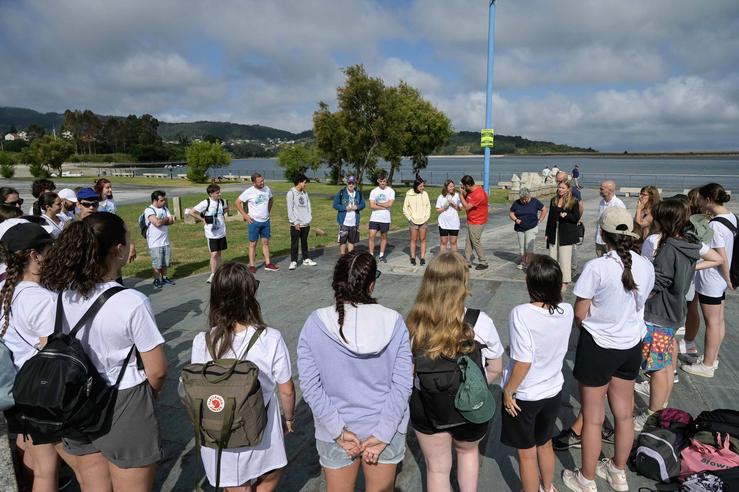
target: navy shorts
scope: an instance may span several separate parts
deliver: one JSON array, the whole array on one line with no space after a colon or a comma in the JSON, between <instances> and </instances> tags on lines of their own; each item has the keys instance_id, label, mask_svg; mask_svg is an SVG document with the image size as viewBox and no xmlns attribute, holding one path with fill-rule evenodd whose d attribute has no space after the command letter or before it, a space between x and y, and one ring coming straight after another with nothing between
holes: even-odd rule
<instances>
[{"instance_id":1,"label":"navy shorts","mask_svg":"<svg viewBox=\"0 0 739 492\"><path fill-rule=\"evenodd\" d=\"M264 222L260 222L254 221L248 225L248 240L251 242L256 242L260 237L263 238L269 239L271 235L271 229L269 220Z\"/></svg>"},{"instance_id":2,"label":"navy shorts","mask_svg":"<svg viewBox=\"0 0 739 492\"><path fill-rule=\"evenodd\" d=\"M372 230L376 230L381 232L382 233L386 233L388 232L390 227L390 223L380 222L370 221L369 224L369 229Z\"/></svg>"}]
</instances>

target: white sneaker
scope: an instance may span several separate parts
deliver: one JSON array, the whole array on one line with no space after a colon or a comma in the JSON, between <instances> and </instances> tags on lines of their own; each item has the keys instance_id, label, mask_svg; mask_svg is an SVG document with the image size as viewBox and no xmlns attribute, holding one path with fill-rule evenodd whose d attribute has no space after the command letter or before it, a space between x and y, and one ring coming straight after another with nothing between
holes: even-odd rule
<instances>
[{"instance_id":1,"label":"white sneaker","mask_svg":"<svg viewBox=\"0 0 739 492\"><path fill-rule=\"evenodd\" d=\"M615 491L622 492L627 492L629 489L625 470L621 470L615 467L611 459L604 458L596 465L596 474L601 478L606 479L611 488Z\"/></svg>"},{"instance_id":2,"label":"white sneaker","mask_svg":"<svg viewBox=\"0 0 739 492\"><path fill-rule=\"evenodd\" d=\"M562 473L563 482L568 489L577 492L597 492L597 486L595 480L589 480L584 477L578 469L574 470L569 470L565 469Z\"/></svg>"},{"instance_id":3,"label":"white sneaker","mask_svg":"<svg viewBox=\"0 0 739 492\"><path fill-rule=\"evenodd\" d=\"M678 352L681 354L697 354L697 346L695 342L696 341L690 342L685 341L685 339L681 339L678 343Z\"/></svg>"},{"instance_id":4,"label":"white sneaker","mask_svg":"<svg viewBox=\"0 0 739 492\"><path fill-rule=\"evenodd\" d=\"M714 378L715 367L711 367L707 366L701 362L698 363L689 365L681 365L681 369L686 372L693 375L708 378Z\"/></svg>"},{"instance_id":5,"label":"white sneaker","mask_svg":"<svg viewBox=\"0 0 739 492\"><path fill-rule=\"evenodd\" d=\"M295 270L297 266L297 262L293 261L289 264L288 270Z\"/></svg>"},{"instance_id":6,"label":"white sneaker","mask_svg":"<svg viewBox=\"0 0 739 492\"><path fill-rule=\"evenodd\" d=\"M304 259L302 263L305 266L315 266L318 264L312 260L308 258L306 259Z\"/></svg>"},{"instance_id":7,"label":"white sneaker","mask_svg":"<svg viewBox=\"0 0 739 492\"><path fill-rule=\"evenodd\" d=\"M650 392L650 382L649 380L645 380L645 381L638 383L635 384L634 388L635 392L645 396L649 398Z\"/></svg>"},{"instance_id":8,"label":"white sneaker","mask_svg":"<svg viewBox=\"0 0 739 492\"><path fill-rule=\"evenodd\" d=\"M682 326L676 330L675 335L676 336L684 336L686 331L685 326Z\"/></svg>"},{"instance_id":9,"label":"white sneaker","mask_svg":"<svg viewBox=\"0 0 739 492\"><path fill-rule=\"evenodd\" d=\"M718 369L719 364L719 360L717 358L714 362L713 367L714 369ZM699 356L697 362L698 363L703 363L704 357L705 356Z\"/></svg>"},{"instance_id":10,"label":"white sneaker","mask_svg":"<svg viewBox=\"0 0 739 492\"><path fill-rule=\"evenodd\" d=\"M208 278L207 277L206 283L209 284L211 283L214 276L214 273L211 273Z\"/></svg>"},{"instance_id":11,"label":"white sneaker","mask_svg":"<svg viewBox=\"0 0 739 492\"><path fill-rule=\"evenodd\" d=\"M634 417L634 428L636 432L641 432L649 419L655 412L651 412L648 408L645 411L641 413Z\"/></svg>"}]
</instances>

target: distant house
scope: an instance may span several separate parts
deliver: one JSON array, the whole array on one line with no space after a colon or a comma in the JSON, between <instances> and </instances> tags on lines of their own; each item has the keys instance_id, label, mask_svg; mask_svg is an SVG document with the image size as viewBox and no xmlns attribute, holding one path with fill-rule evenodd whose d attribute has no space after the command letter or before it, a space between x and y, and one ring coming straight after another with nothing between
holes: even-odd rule
<instances>
[{"instance_id":1,"label":"distant house","mask_svg":"<svg viewBox=\"0 0 739 492\"><path fill-rule=\"evenodd\" d=\"M26 141L30 140L26 131L21 131L17 133L18 139Z\"/></svg>"},{"instance_id":2,"label":"distant house","mask_svg":"<svg viewBox=\"0 0 739 492\"><path fill-rule=\"evenodd\" d=\"M6 135L5 133L4 140L7 141L15 141L19 139L17 133L7 133Z\"/></svg>"}]
</instances>

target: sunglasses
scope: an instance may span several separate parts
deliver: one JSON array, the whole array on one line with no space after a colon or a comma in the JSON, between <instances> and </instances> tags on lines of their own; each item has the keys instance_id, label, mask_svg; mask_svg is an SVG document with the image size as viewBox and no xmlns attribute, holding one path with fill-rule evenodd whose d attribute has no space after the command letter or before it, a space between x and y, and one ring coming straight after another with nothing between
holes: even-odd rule
<instances>
[{"instance_id":1,"label":"sunglasses","mask_svg":"<svg viewBox=\"0 0 739 492\"><path fill-rule=\"evenodd\" d=\"M22 198L19 198L18 200L10 202L5 202L4 205L11 206L15 206L19 207L23 205L24 201Z\"/></svg>"},{"instance_id":2,"label":"sunglasses","mask_svg":"<svg viewBox=\"0 0 739 492\"><path fill-rule=\"evenodd\" d=\"M91 202L81 201L80 200L79 205L85 208L96 208L99 206L99 202L95 201Z\"/></svg>"}]
</instances>

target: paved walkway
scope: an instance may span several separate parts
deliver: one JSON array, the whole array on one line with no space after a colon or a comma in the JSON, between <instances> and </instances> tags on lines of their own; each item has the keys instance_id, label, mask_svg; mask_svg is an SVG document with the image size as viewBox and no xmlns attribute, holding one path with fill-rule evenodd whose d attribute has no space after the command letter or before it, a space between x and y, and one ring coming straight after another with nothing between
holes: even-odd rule
<instances>
[{"instance_id":1,"label":"paved walkway","mask_svg":"<svg viewBox=\"0 0 739 492\"><path fill-rule=\"evenodd\" d=\"M261 282L258 297L268 324L281 330L293 358L293 372L298 394L296 433L289 435L286 442L289 464L279 491L318 491L324 489L314 444L312 418L297 386L296 345L301 327L311 310L332 304L331 272L338 255L337 249L333 247L316 252L317 267L300 267L292 272L287 270L288 259L280 258L280 272L267 272L260 268L257 275ZM177 285L154 292L148 280L135 286L150 296L165 340L171 372L160 402L160 418L165 456L157 472L155 490L174 491L192 490L194 482L203 475L194 465L192 428L176 395L178 372L189 361L192 338L206 328L207 288L204 274L177 280ZM471 298L467 305L483 309L493 318L504 345L508 343L507 317L511 308L528 300L523 273L515 268L517 244L505 207L492 206L491 221L483 237L491 267L484 272L472 271ZM672 404L695 414L707 408L738 407L739 377L739 362L728 354L736 354L739 343L737 317L739 310L738 296L732 292L727 301L727 334L722 351L724 357L714 379L708 381L681 373L681 382L676 385ZM407 255L407 231L391 235L390 243L394 245L375 292L380 303L406 314L414 300L423 272L423 268L410 266ZM498 410L482 452L479 490L520 490L515 451L500 445L500 410ZM405 459L399 469L396 490L417 491L422 489L424 464L417 443L411 432ZM571 374L576 338L573 333L565 364L565 396L557 427L561 428L570 424L579 408L577 390ZM598 198L594 191L587 191L586 196L586 239L578 254L580 265L594 256L593 231ZM563 467L572 467L580 463L579 450L557 453L557 478ZM654 486L652 482L630 473L628 478L633 490L640 486ZM438 237L434 226L429 229L430 259L437 250ZM543 227L538 238L539 252L543 252ZM500 388L496 386L494 391L500 409ZM637 406L645 407L644 399L637 394ZM604 444L604 453L612 454L612 446ZM565 489L558 477L555 482L560 491ZM633 210L635 202L627 200L627 205ZM464 233L459 243L463 249L465 238ZM569 294L566 301L575 302ZM603 490L608 486L599 480Z\"/></svg>"}]
</instances>

